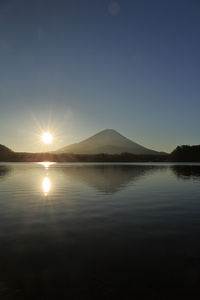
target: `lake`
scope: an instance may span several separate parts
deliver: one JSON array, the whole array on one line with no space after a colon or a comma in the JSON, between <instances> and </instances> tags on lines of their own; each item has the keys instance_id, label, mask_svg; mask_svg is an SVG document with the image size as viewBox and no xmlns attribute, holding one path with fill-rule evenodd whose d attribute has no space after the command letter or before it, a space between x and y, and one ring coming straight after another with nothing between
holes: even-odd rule
<instances>
[{"instance_id":1,"label":"lake","mask_svg":"<svg viewBox=\"0 0 200 300\"><path fill-rule=\"evenodd\" d=\"M188 299L199 299L200 291L200 164L78 164L18 163L12 164L0 163L0 299L117 299L178 299L184 295Z\"/></svg>"}]
</instances>

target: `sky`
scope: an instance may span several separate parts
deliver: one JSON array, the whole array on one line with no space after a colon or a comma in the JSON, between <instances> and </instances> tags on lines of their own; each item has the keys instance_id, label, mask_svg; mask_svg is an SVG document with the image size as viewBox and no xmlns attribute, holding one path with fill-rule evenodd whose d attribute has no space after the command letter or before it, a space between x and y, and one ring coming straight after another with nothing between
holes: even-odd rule
<instances>
[{"instance_id":1,"label":"sky","mask_svg":"<svg viewBox=\"0 0 200 300\"><path fill-rule=\"evenodd\" d=\"M80 141L106 128L112 128L141 145L155 150L171 152L177 145L188 144L200 144L200 120L199 116L200 106L200 1L196 0L74 0L0 0L0 143L5 145L16 151L35 151L54 150L72 143ZM52 146L43 146L40 137L43 131L51 131L55 137Z\"/></svg>"}]
</instances>

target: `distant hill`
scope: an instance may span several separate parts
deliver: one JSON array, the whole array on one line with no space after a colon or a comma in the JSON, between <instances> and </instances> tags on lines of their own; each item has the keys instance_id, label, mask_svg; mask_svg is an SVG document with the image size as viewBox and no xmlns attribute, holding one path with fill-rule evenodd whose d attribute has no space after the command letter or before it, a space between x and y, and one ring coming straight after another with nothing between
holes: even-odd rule
<instances>
[{"instance_id":1,"label":"distant hill","mask_svg":"<svg viewBox=\"0 0 200 300\"><path fill-rule=\"evenodd\" d=\"M178 146L169 156L168 160L172 162L200 162L200 145L188 146L190 145L181 145L183 146Z\"/></svg>"},{"instance_id":2,"label":"distant hill","mask_svg":"<svg viewBox=\"0 0 200 300\"><path fill-rule=\"evenodd\" d=\"M14 152L5 146L1 144L0 145L0 158L2 159L6 159L12 156Z\"/></svg>"},{"instance_id":3,"label":"distant hill","mask_svg":"<svg viewBox=\"0 0 200 300\"><path fill-rule=\"evenodd\" d=\"M161 155L167 153L159 152L155 151L144 147L140 145L125 137L116 131L112 129L106 129L90 137L89 138L78 143L72 144L56 151L58 153L62 153L85 154L98 154L100 153L113 154L130 153L140 155Z\"/></svg>"},{"instance_id":4,"label":"distant hill","mask_svg":"<svg viewBox=\"0 0 200 300\"><path fill-rule=\"evenodd\" d=\"M1 144L0 145L0 153L13 153L13 151L7 147Z\"/></svg>"}]
</instances>

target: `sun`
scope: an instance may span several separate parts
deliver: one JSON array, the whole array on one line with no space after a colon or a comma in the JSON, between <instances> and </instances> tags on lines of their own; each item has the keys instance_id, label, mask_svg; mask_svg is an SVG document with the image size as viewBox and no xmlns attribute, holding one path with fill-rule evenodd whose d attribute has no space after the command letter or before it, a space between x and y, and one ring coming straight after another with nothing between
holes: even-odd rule
<instances>
[{"instance_id":1,"label":"sun","mask_svg":"<svg viewBox=\"0 0 200 300\"><path fill-rule=\"evenodd\" d=\"M46 144L51 144L53 140L53 138L52 134L48 132L44 132L42 135L41 140Z\"/></svg>"}]
</instances>

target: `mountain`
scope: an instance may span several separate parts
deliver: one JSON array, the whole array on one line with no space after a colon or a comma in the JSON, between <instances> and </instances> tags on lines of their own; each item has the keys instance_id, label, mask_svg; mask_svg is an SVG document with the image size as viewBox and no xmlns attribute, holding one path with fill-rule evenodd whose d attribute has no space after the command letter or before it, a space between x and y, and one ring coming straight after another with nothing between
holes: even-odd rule
<instances>
[{"instance_id":1,"label":"mountain","mask_svg":"<svg viewBox=\"0 0 200 300\"><path fill-rule=\"evenodd\" d=\"M59 153L63 153L84 154L96 154L100 153L113 154L120 154L125 152L142 155L161 155L165 153L163 153L148 149L136 143L125 137L116 131L112 129L106 129L90 137L89 138L78 143L72 144L61 149L55 152Z\"/></svg>"},{"instance_id":2,"label":"mountain","mask_svg":"<svg viewBox=\"0 0 200 300\"><path fill-rule=\"evenodd\" d=\"M0 145L0 153L12 153L13 151L9 149L9 148L1 144Z\"/></svg>"},{"instance_id":3,"label":"mountain","mask_svg":"<svg viewBox=\"0 0 200 300\"><path fill-rule=\"evenodd\" d=\"M14 152L5 146L1 144L0 145L0 159L5 159L10 158L13 154Z\"/></svg>"}]
</instances>

